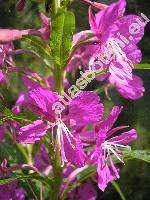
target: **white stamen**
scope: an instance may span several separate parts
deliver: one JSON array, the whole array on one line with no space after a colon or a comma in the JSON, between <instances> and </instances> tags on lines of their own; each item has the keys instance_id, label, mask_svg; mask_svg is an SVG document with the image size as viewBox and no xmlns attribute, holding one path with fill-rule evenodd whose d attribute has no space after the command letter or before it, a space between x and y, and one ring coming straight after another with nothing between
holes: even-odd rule
<instances>
[{"instance_id":1,"label":"white stamen","mask_svg":"<svg viewBox=\"0 0 150 200\"><path fill-rule=\"evenodd\" d=\"M75 147L72 143L70 139L71 136L73 140L77 141L71 133L65 124L62 122L61 125L62 128L65 134L65 135L67 138L72 148L75 149ZM70 137L69 138L69 136L70 136Z\"/></svg>"},{"instance_id":2,"label":"white stamen","mask_svg":"<svg viewBox=\"0 0 150 200\"><path fill-rule=\"evenodd\" d=\"M55 152L58 147L61 154L61 156L62 160L61 158L62 164L61 163L62 168L64 166L64 162L67 162L67 160L64 154L61 153L64 152L64 141L63 134L64 134L68 141L70 145L74 150L75 148L75 147L72 143L71 138L75 141L77 142L76 138L73 136L67 127L63 122L60 117L59 119L58 117L56 124L55 122L55 126L57 126L56 141L55 148ZM52 124L52 128L54 128L54 124Z\"/></svg>"},{"instance_id":3,"label":"white stamen","mask_svg":"<svg viewBox=\"0 0 150 200\"><path fill-rule=\"evenodd\" d=\"M129 150L131 150L131 147L130 146L120 145L122 144L117 144L115 140L115 142L110 142L106 141L102 144L102 148L104 151L104 155L106 162L109 156L110 158L111 154L111 153L115 155L118 160L123 163L125 162L121 159L121 158L119 154L120 151L121 153L121 148L125 148ZM107 151L107 156L106 154Z\"/></svg>"}]
</instances>

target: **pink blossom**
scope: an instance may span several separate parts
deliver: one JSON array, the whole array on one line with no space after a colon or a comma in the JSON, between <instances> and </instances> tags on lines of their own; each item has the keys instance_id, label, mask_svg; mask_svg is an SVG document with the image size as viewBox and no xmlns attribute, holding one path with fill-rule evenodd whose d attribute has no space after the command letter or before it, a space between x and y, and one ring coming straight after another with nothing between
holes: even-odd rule
<instances>
[{"instance_id":1,"label":"pink blossom","mask_svg":"<svg viewBox=\"0 0 150 200\"><path fill-rule=\"evenodd\" d=\"M132 85L132 91L129 89L132 82L134 82L135 78L132 71L133 67L133 64L138 64L141 60L141 56L142 56L140 51L136 45L142 38L144 34L144 29L145 25L142 19L135 15L131 15L123 16L125 9L126 4L124 0L120 0L116 3L112 4L107 8L102 11L97 13L94 16L90 8L89 13L89 18L90 26L92 30L96 35L99 39L100 43L99 48L96 53L92 57L90 61L91 65L95 65L96 69L102 68L107 69L109 73L103 79L103 76L96 77L97 80L102 80L106 79L110 83L115 85L118 91L123 97L135 100L143 96L144 89L142 81L140 78L137 78L137 84ZM130 29L130 26L136 22L138 25L138 30L134 34L134 36L132 40L129 39L132 37ZM122 44L120 37L120 35L124 36L128 40L128 44ZM141 89L137 94L137 87ZM100 62L95 62L97 58Z\"/></svg>"},{"instance_id":2,"label":"pink blossom","mask_svg":"<svg viewBox=\"0 0 150 200\"><path fill-rule=\"evenodd\" d=\"M29 35L36 35L41 37L45 40L49 40L50 36L51 27L50 22L50 18L46 17L43 13L40 14L41 22L41 28L36 30L37 29L16 30L18 29L0 29L0 43L4 43L9 42L20 39L24 36Z\"/></svg>"},{"instance_id":3,"label":"pink blossom","mask_svg":"<svg viewBox=\"0 0 150 200\"><path fill-rule=\"evenodd\" d=\"M69 130L68 126L73 127L72 121L81 126L91 124L97 122L101 117L103 113L103 105L99 102L100 100L96 94L92 92L82 92L76 97L72 100L62 113L61 115L57 114L53 108L54 103L59 102L59 97L57 93L49 90L45 88L38 88L30 91L25 95L25 103L28 107L31 110L44 120L38 120L26 126L21 128L17 139L20 143L25 144L29 144L34 143L46 134L46 132L49 128L52 132L55 127L56 129L56 142L60 149L59 149L61 154L62 160L62 164L67 161L79 166L84 166L84 153L82 148L82 144L78 135L76 136Z\"/></svg>"},{"instance_id":4,"label":"pink blossom","mask_svg":"<svg viewBox=\"0 0 150 200\"><path fill-rule=\"evenodd\" d=\"M94 152L90 152L92 162L97 163L98 183L99 188L103 191L104 191L110 181L115 180L119 178L119 170L114 164L112 159L112 155L121 162L124 163L122 156L122 153L123 149L130 149L128 145L127 147L126 144L130 142L136 140L137 136L136 130L132 129L128 131L124 132L117 136L111 137L115 132L124 129L128 127L129 126L121 126L114 128L112 128L114 123L115 123L122 109L122 107L115 106L108 117L99 123L96 129L96 135L97 137L96 142L96 146ZM109 162L109 167L108 165Z\"/></svg>"},{"instance_id":5,"label":"pink blossom","mask_svg":"<svg viewBox=\"0 0 150 200\"><path fill-rule=\"evenodd\" d=\"M35 157L35 161L34 161L36 168L46 176L48 176L50 173L52 169L52 168L49 157L48 153L44 145L41 145L40 150L40 151Z\"/></svg>"}]
</instances>

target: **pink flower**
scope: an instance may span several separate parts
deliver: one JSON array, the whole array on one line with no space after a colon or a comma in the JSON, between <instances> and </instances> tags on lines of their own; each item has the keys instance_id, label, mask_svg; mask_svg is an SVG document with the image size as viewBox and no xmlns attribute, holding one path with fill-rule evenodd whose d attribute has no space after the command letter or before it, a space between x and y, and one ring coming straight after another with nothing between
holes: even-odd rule
<instances>
[{"instance_id":1,"label":"pink flower","mask_svg":"<svg viewBox=\"0 0 150 200\"><path fill-rule=\"evenodd\" d=\"M3 82L5 79L5 75L3 71L1 69L0 72L0 82Z\"/></svg>"},{"instance_id":2,"label":"pink flower","mask_svg":"<svg viewBox=\"0 0 150 200\"><path fill-rule=\"evenodd\" d=\"M133 75L131 80L129 80L127 84L122 84L117 82L110 78L109 81L110 83L115 84L116 89L119 93L122 96L127 99L137 100L138 99L142 97L145 91L145 88L144 88L142 80L137 76L135 75Z\"/></svg>"},{"instance_id":3,"label":"pink flower","mask_svg":"<svg viewBox=\"0 0 150 200\"><path fill-rule=\"evenodd\" d=\"M40 150L40 151L35 157L35 164L36 168L46 176L48 176L50 173L52 168L49 157L48 153L44 145L41 145Z\"/></svg>"},{"instance_id":4,"label":"pink flower","mask_svg":"<svg viewBox=\"0 0 150 200\"><path fill-rule=\"evenodd\" d=\"M88 45L88 49L86 45L81 45L81 47L77 48L77 49L74 53L70 61L67 66L67 71L71 72L71 73L75 74L77 69L78 69L79 66L85 68L83 69L88 69L89 62L89 58L94 54L97 49L97 45L93 45L95 44L91 45ZM87 30L86 31L82 31L78 33L74 34L73 39L73 44L76 45L82 41L82 40L87 38L89 34L93 34L93 31ZM95 39L92 39L92 41L96 39L97 41L97 38L93 38ZM91 41L90 39L89 41Z\"/></svg>"},{"instance_id":5,"label":"pink flower","mask_svg":"<svg viewBox=\"0 0 150 200\"><path fill-rule=\"evenodd\" d=\"M96 129L96 135L97 137L96 142L96 146L94 152L91 153L91 158L92 162L97 163L98 183L99 188L103 191L104 191L110 181L114 180L119 178L119 169L115 166L113 162L112 157L113 156L121 162L124 163L123 159L122 158L122 150L125 149L130 149L128 145L127 147L126 144L136 139L137 135L136 130L132 129L126 132L124 132L117 136L111 137L111 135L118 131L128 127L129 126L121 126L114 128L112 128L114 123L115 123L122 109L122 107L114 106L110 114L106 119L99 123L99 124ZM109 164L111 166L108 166L108 162Z\"/></svg>"},{"instance_id":6,"label":"pink flower","mask_svg":"<svg viewBox=\"0 0 150 200\"><path fill-rule=\"evenodd\" d=\"M90 61L90 66L91 68L95 67L97 69L108 69L109 74L108 72L107 76L100 76L95 79L102 80L106 79L110 83L115 85L118 91L123 97L135 100L143 96L144 89L142 81L140 78L136 78L137 84L132 84L135 80L135 76L132 75L133 64L138 64L141 60L141 52L136 45L140 41L144 34L144 27L145 25L141 18L135 15L131 15L123 16L125 9L125 4L126 6L125 0L119 0L118 2L111 5L107 8L98 13L94 16L92 13L91 9L89 9L89 20L91 29L99 39L100 43L99 48L95 54L92 57ZM132 26L136 23L137 27L138 26L136 31L133 33ZM127 39L126 43L120 39L120 35ZM139 92L137 92L137 88L139 88ZM132 87L129 86L132 85Z\"/></svg>"},{"instance_id":7,"label":"pink flower","mask_svg":"<svg viewBox=\"0 0 150 200\"><path fill-rule=\"evenodd\" d=\"M12 63L12 58L9 54L9 51L10 53L13 49L13 46L11 42L4 44L0 44L0 66L10 65L9 64L11 61ZM6 81L6 74L5 70L0 70L0 83Z\"/></svg>"},{"instance_id":8,"label":"pink flower","mask_svg":"<svg viewBox=\"0 0 150 200\"><path fill-rule=\"evenodd\" d=\"M96 190L93 185L93 184L89 182L85 182L87 183L84 183L76 188L77 189L73 191L68 195L68 199L70 200L74 200L75 198L79 200L96 200L97 194Z\"/></svg>"},{"instance_id":9,"label":"pink flower","mask_svg":"<svg viewBox=\"0 0 150 200\"><path fill-rule=\"evenodd\" d=\"M15 200L24 200L25 198L25 193L24 195L25 191L24 192L23 188L19 188L17 187L17 183L15 182L11 182L13 183L9 183L4 185L0 185L0 195L1 199L6 200L12 199Z\"/></svg>"},{"instance_id":10,"label":"pink flower","mask_svg":"<svg viewBox=\"0 0 150 200\"><path fill-rule=\"evenodd\" d=\"M36 30L37 29L16 30L18 29L0 29L0 43L4 43L9 42L20 39L24 36L27 35L36 35L41 37L45 40L49 40L50 36L51 27L50 22L50 18L46 17L43 13L40 14L41 22L41 28Z\"/></svg>"},{"instance_id":11,"label":"pink flower","mask_svg":"<svg viewBox=\"0 0 150 200\"><path fill-rule=\"evenodd\" d=\"M18 200L24 200L25 198L25 192L23 188L19 187L18 188L18 183L16 182L12 182L7 184L1 185L0 186L0 198L4 200L11 200L9 199ZM1 174L1 172L4 173L6 169L7 172L7 166L6 168L7 162L7 160L5 160L1 163L0 168L0 176L2 175L2 176L6 178L6 177L9 178L13 176L13 174L9 173L5 174L5 175Z\"/></svg>"},{"instance_id":12,"label":"pink flower","mask_svg":"<svg viewBox=\"0 0 150 200\"><path fill-rule=\"evenodd\" d=\"M108 6L108 5L96 2L95 1L93 2L89 0L84 0L85 2L89 4L94 8L98 10L102 10L107 8Z\"/></svg>"},{"instance_id":13,"label":"pink flower","mask_svg":"<svg viewBox=\"0 0 150 200\"><path fill-rule=\"evenodd\" d=\"M13 121L7 120L8 121L4 121L2 125L0 127L0 144L3 140L5 135L5 133L8 129L11 134L14 140L16 139L16 133L19 129L20 127L18 123ZM1 114L0 114L1 116L3 115Z\"/></svg>"},{"instance_id":14,"label":"pink flower","mask_svg":"<svg viewBox=\"0 0 150 200\"><path fill-rule=\"evenodd\" d=\"M98 122L103 114L103 106L100 102L99 97L93 92L82 92L76 97L71 100L68 104L69 105L64 107L64 110L61 115L54 110L53 105L59 101L59 97L57 93L49 90L45 88L39 88L28 91L25 96L25 103L28 107L31 110L39 116L42 117L42 120L38 120L26 126L21 128L17 139L20 143L25 144L30 144L40 140L40 138L45 135L47 130L49 129L53 132L54 128L56 131L56 143L59 148L62 160L62 164L65 162L70 162L75 165L82 166L84 165L84 153L82 148L82 144L79 135L75 136L71 133L70 129L76 125L82 126ZM69 130L68 125L70 128Z\"/></svg>"},{"instance_id":15,"label":"pink flower","mask_svg":"<svg viewBox=\"0 0 150 200\"><path fill-rule=\"evenodd\" d=\"M86 182L79 186L74 190L66 194L68 199L71 200L73 200L75 197L80 200L95 200L97 195L96 191L92 183L90 182ZM40 151L35 158L35 164L36 168L46 176L47 176L50 174L52 167L50 163L50 160L46 149L44 145L42 145L40 149ZM61 184L61 192L63 192L63 191L67 186L72 184L75 183L78 172L79 174L82 170L82 168L78 169L78 168L76 169L68 163L63 169L63 173L62 174L63 178L67 180L67 182Z\"/></svg>"}]
</instances>

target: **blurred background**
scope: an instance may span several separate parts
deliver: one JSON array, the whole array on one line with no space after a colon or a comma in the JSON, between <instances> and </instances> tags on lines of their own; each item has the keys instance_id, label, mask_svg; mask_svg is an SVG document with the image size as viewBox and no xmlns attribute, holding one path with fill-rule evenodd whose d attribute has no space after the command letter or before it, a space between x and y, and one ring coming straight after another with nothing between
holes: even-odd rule
<instances>
[{"instance_id":1,"label":"blurred background","mask_svg":"<svg viewBox=\"0 0 150 200\"><path fill-rule=\"evenodd\" d=\"M107 100L102 92L101 95L106 109L108 113L113 105L124 105L124 110L119 119L118 124L124 124L129 125L137 129L139 135L139 139L131 145L133 149L148 149L150 142L150 136L149 132L150 128L150 123L149 119L150 115L150 70L135 70L135 73L143 79L144 84L146 91L143 98L133 102L133 101L126 100L120 97L115 90L111 90L110 94L112 101ZM117 182L119 185L127 200L146 200L150 199L150 180L149 176L150 172L148 164L144 162L136 160L128 161L125 166L122 167L121 172L121 178ZM16 0L0 0L0 28L15 28L19 29L28 28L39 27L40 23L39 12L44 11L45 8L42 0L28 0L24 11L20 12L16 12ZM6 99L8 107L12 107L16 100L20 91L24 90L24 86L22 84L20 76L14 75L10 76L10 80L11 85L8 91L5 85L1 86L2 93ZM74 11L76 18L76 32L78 31L85 30L89 28L88 19L88 13L87 15L88 6L80 0L75 0L70 9ZM150 20L150 14L149 10L150 6L150 0L129 0L128 3L126 12L139 15L143 12ZM41 67L42 63L30 56L22 56L20 55L15 58L17 66L26 66L31 68L43 75L48 76L46 69L47 68ZM142 63L150 63L150 21L145 30L145 36L138 46L142 49L143 57ZM120 198L118 194L111 184L107 189L105 193L103 193L98 190L98 200L119 200ZM4 157L5 153L4 148L0 150L0 156ZM97 82L93 82L89 89L97 87ZM114 1L111 0L99 1L108 4ZM20 43L15 41L15 47L20 49Z\"/></svg>"}]
</instances>

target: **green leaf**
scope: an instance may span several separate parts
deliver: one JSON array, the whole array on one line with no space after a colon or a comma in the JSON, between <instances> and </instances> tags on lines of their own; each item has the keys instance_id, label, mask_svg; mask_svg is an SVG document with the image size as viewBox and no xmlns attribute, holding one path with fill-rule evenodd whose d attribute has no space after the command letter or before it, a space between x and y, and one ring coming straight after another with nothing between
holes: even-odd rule
<instances>
[{"instance_id":1,"label":"green leaf","mask_svg":"<svg viewBox=\"0 0 150 200\"><path fill-rule=\"evenodd\" d=\"M5 105L0 104L0 113L4 114L1 116L0 117L0 122L4 122L8 120L14 120L20 122L26 121L31 122L36 119L36 117L32 115L26 114L16 114L11 111L11 110L6 107L5 106Z\"/></svg>"},{"instance_id":2,"label":"green leaf","mask_svg":"<svg viewBox=\"0 0 150 200\"><path fill-rule=\"evenodd\" d=\"M82 184L82 182L83 182L93 175L97 173L97 166L95 165L91 165L89 166L82 171L77 175L77 180L76 182L65 189L64 194L65 194L70 191L74 189L78 186ZM148 162L150 162L150 151L146 150L136 150L132 151L128 151L124 152L123 159L124 160L126 161L134 159L138 159ZM125 198L118 185L116 184L118 183L112 182L113 186L116 188L122 199L123 200L125 200ZM121 162L115 157L113 157L113 162L117 164L117 163Z\"/></svg>"},{"instance_id":3,"label":"green leaf","mask_svg":"<svg viewBox=\"0 0 150 200\"><path fill-rule=\"evenodd\" d=\"M52 59L50 47L45 43L43 42L45 41L42 41L33 36L24 36L22 39L23 42L26 43L28 49L35 53L38 57L42 59L45 64L50 67L53 67L53 59Z\"/></svg>"},{"instance_id":4,"label":"green leaf","mask_svg":"<svg viewBox=\"0 0 150 200\"><path fill-rule=\"evenodd\" d=\"M145 161L149 163L150 163L150 150L132 150L134 151L127 152L124 154L124 158L125 160L138 159Z\"/></svg>"},{"instance_id":5,"label":"green leaf","mask_svg":"<svg viewBox=\"0 0 150 200\"><path fill-rule=\"evenodd\" d=\"M96 165L92 165L88 166L85 170L78 174L78 181L76 182L81 183L91 176L97 172L97 168Z\"/></svg>"},{"instance_id":6,"label":"green leaf","mask_svg":"<svg viewBox=\"0 0 150 200\"><path fill-rule=\"evenodd\" d=\"M118 184L119 183L114 182L116 181L111 181L111 183L119 194L121 198L121 200L126 200L126 199L121 189Z\"/></svg>"},{"instance_id":7,"label":"green leaf","mask_svg":"<svg viewBox=\"0 0 150 200\"><path fill-rule=\"evenodd\" d=\"M71 49L72 43L72 38L75 27L75 18L73 13L69 11L62 10L61 9L53 19L52 22L52 30L50 42L50 46L52 51L52 54L54 58L54 62L56 66L58 66L62 69L66 66L69 55Z\"/></svg>"},{"instance_id":8,"label":"green leaf","mask_svg":"<svg viewBox=\"0 0 150 200\"><path fill-rule=\"evenodd\" d=\"M17 175L14 177L7 178L3 179L0 179L0 185L2 185L12 182L17 181L32 180L32 179L37 180L41 182L52 190L52 186L53 184L52 180L47 177L45 177L35 174L30 174L28 175Z\"/></svg>"},{"instance_id":9,"label":"green leaf","mask_svg":"<svg viewBox=\"0 0 150 200\"><path fill-rule=\"evenodd\" d=\"M93 175L97 172L97 166L95 165L91 165L89 166L79 173L78 173L77 177L77 181L74 183L70 185L66 188L65 189L63 192L63 196L64 198L65 194L67 194L67 192L71 191L77 187L78 186L82 184L82 182L83 182ZM66 183L66 180L65 181Z\"/></svg>"},{"instance_id":10,"label":"green leaf","mask_svg":"<svg viewBox=\"0 0 150 200\"><path fill-rule=\"evenodd\" d=\"M146 63L142 64L137 64L135 65L135 69L150 69L150 64L146 64L148 63L144 64Z\"/></svg>"}]
</instances>

